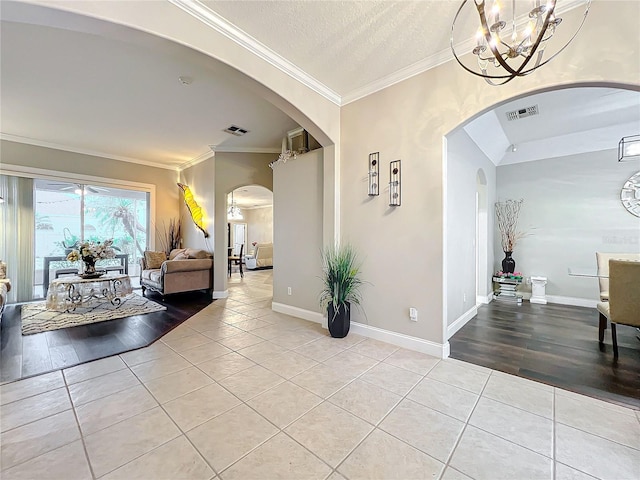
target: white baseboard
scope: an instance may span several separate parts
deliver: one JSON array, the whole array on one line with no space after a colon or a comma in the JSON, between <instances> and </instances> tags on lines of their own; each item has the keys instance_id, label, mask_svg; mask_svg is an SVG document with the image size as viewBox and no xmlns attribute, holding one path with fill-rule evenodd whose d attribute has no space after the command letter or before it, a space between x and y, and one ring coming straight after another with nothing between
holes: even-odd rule
<instances>
[{"instance_id":1,"label":"white baseboard","mask_svg":"<svg viewBox=\"0 0 640 480\"><path fill-rule=\"evenodd\" d=\"M596 308L597 306L598 300L594 300L574 297L557 296L551 295L546 295L547 301L549 303L577 306L581 307Z\"/></svg>"},{"instance_id":2,"label":"white baseboard","mask_svg":"<svg viewBox=\"0 0 640 480\"><path fill-rule=\"evenodd\" d=\"M317 323L322 324L326 328L325 322L323 320L323 315L320 313L281 303L272 302L272 309L273 311L289 315L300 318Z\"/></svg>"},{"instance_id":3,"label":"white baseboard","mask_svg":"<svg viewBox=\"0 0 640 480\"><path fill-rule=\"evenodd\" d=\"M484 296L479 296L481 295L476 296L476 303L479 304L489 304L493 299L493 293L489 293L488 295Z\"/></svg>"},{"instance_id":4,"label":"white baseboard","mask_svg":"<svg viewBox=\"0 0 640 480\"><path fill-rule=\"evenodd\" d=\"M228 298L229 292L228 294L228 290L224 290L226 291L213 291L212 296L213 299L221 299Z\"/></svg>"},{"instance_id":5,"label":"white baseboard","mask_svg":"<svg viewBox=\"0 0 640 480\"><path fill-rule=\"evenodd\" d=\"M450 352L449 343L441 344L415 337L402 334L355 322L351 322L350 331L351 332L398 346L430 355L440 358L447 358Z\"/></svg>"},{"instance_id":6,"label":"white baseboard","mask_svg":"<svg viewBox=\"0 0 640 480\"><path fill-rule=\"evenodd\" d=\"M455 333L459 330L470 320L477 315L478 307L474 306L471 308L457 319L450 325L447 328L447 339L451 338Z\"/></svg>"},{"instance_id":7,"label":"white baseboard","mask_svg":"<svg viewBox=\"0 0 640 480\"><path fill-rule=\"evenodd\" d=\"M440 358L447 358L450 353L450 347L448 341L443 345L423 339L402 334L351 321L350 332L360 335L389 343L398 346L430 355ZM327 328L327 320L325 316L319 313L280 303L272 302L272 310L276 312L282 313L314 322L322 324L323 328Z\"/></svg>"},{"instance_id":8,"label":"white baseboard","mask_svg":"<svg viewBox=\"0 0 640 480\"><path fill-rule=\"evenodd\" d=\"M546 295L545 297L537 297L531 296L529 300L531 302L529 303L539 304L543 304L543 305L548 303L546 299Z\"/></svg>"}]
</instances>

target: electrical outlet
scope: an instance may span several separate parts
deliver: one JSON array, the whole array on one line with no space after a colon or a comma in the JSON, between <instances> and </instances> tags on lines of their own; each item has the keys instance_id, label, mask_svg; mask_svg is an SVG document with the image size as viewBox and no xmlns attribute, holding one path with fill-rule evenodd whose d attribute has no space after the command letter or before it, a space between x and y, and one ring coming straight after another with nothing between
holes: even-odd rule
<instances>
[{"instance_id":1,"label":"electrical outlet","mask_svg":"<svg viewBox=\"0 0 640 480\"><path fill-rule=\"evenodd\" d=\"M292 288L290 287L288 287L287 290L288 295L292 295Z\"/></svg>"},{"instance_id":2,"label":"electrical outlet","mask_svg":"<svg viewBox=\"0 0 640 480\"><path fill-rule=\"evenodd\" d=\"M466 302L466 293L463 293L463 302L467 303Z\"/></svg>"},{"instance_id":3,"label":"electrical outlet","mask_svg":"<svg viewBox=\"0 0 640 480\"><path fill-rule=\"evenodd\" d=\"M410 320L413 321L417 321L418 313L416 308L411 307L409 308L409 312Z\"/></svg>"}]
</instances>

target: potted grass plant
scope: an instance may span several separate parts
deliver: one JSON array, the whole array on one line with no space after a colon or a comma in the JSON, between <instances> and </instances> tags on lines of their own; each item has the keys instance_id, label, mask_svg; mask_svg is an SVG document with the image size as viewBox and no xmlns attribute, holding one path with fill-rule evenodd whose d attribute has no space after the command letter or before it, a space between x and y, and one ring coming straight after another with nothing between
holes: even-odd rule
<instances>
[{"instance_id":1,"label":"potted grass plant","mask_svg":"<svg viewBox=\"0 0 640 480\"><path fill-rule=\"evenodd\" d=\"M361 295L359 290L363 282L360 277L360 267L354 247L349 244L342 244L324 249L322 254L323 266L323 288L320 295L321 305L327 308L328 318L328 329L333 338L343 338L348 334L350 327L350 311L352 305L361 306Z\"/></svg>"}]
</instances>

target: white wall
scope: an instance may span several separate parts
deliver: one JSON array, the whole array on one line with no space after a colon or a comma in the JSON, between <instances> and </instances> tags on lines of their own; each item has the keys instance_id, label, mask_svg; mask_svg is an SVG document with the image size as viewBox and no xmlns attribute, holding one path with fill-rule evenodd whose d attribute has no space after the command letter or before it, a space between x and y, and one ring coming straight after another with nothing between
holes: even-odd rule
<instances>
[{"instance_id":1,"label":"white wall","mask_svg":"<svg viewBox=\"0 0 640 480\"><path fill-rule=\"evenodd\" d=\"M282 304L313 312L321 312L319 304L319 295L322 284L320 279L323 220L323 150L319 149L302 155L298 155L297 159L275 166L273 174L274 196L273 212L275 229L274 234L274 257L273 302ZM292 295L287 294L287 287L292 287Z\"/></svg>"},{"instance_id":2,"label":"white wall","mask_svg":"<svg viewBox=\"0 0 640 480\"><path fill-rule=\"evenodd\" d=\"M248 245L246 247L247 251L253 249L252 242L265 243L273 243L273 205L258 208L244 209L243 212L247 226Z\"/></svg>"},{"instance_id":3,"label":"white wall","mask_svg":"<svg viewBox=\"0 0 640 480\"><path fill-rule=\"evenodd\" d=\"M640 218L632 215L625 210L620 200L620 189L627 179L634 173L640 170L640 161L617 162L617 150L602 151L497 167L497 192L499 200L524 198L519 224L520 229L530 233L517 244L513 256L516 262L516 269L527 275L540 275L548 277L546 295L586 299L594 301L598 299L599 293L597 278L579 278L568 275L568 267L596 268L595 252L640 252ZM503 257L498 237L494 246L496 268ZM614 146L620 138L612 139Z\"/></svg>"},{"instance_id":4,"label":"white wall","mask_svg":"<svg viewBox=\"0 0 640 480\"><path fill-rule=\"evenodd\" d=\"M478 170L482 169L486 178L487 186L487 204L492 207L495 201L496 167L477 146L462 128L447 136L446 195L446 260L447 325L450 325L476 305L476 199ZM491 274L493 265L493 218L489 216L489 241L487 248L491 250L484 270ZM490 278L484 277L482 290L487 290Z\"/></svg>"}]
</instances>

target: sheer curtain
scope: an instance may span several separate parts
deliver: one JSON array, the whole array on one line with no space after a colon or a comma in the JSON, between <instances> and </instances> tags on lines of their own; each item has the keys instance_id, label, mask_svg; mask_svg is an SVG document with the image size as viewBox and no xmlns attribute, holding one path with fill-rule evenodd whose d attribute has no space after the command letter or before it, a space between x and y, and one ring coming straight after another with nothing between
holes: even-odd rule
<instances>
[{"instance_id":1,"label":"sheer curtain","mask_svg":"<svg viewBox=\"0 0 640 480\"><path fill-rule=\"evenodd\" d=\"M12 288L8 296L8 302L21 302L33 300L34 280L34 239L35 229L33 195L33 179L6 175L0 175L0 195L5 201L0 206L0 257L7 265L7 276L11 281Z\"/></svg>"}]
</instances>

